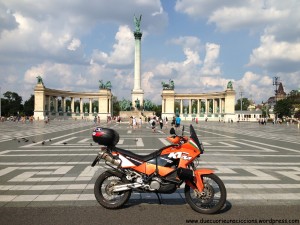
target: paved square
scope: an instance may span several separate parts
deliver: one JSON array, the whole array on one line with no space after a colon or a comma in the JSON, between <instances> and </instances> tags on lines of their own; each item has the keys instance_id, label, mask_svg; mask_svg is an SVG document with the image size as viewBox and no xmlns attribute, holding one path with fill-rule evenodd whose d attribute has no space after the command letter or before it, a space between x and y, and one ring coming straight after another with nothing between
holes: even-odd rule
<instances>
[{"instance_id":1,"label":"paved square","mask_svg":"<svg viewBox=\"0 0 300 225\"><path fill-rule=\"evenodd\" d=\"M89 166L97 154L99 146L93 142L91 136L92 130L95 126L93 122L68 120L70 121L52 121L47 125L41 122L26 124L10 122L0 123L0 206L26 206L61 205L94 205L98 204L94 198L93 187L96 177L107 167L102 161L98 167ZM205 148L205 152L198 163L198 167L214 169L224 182L228 193L228 201L232 204L249 204L261 202L263 204L282 204L286 202L293 204L299 204L300 196L300 132L296 125L277 125L269 124L265 126L254 123L234 123L203 122L194 125L195 129ZM143 124L142 129L131 130L127 123L115 124L100 124L115 129L120 133L120 139L118 147L127 149L140 154L146 154L164 146L169 143L165 139L168 135L170 129L164 129L152 134L149 124ZM171 202L176 200L184 202L183 190L179 189L176 193L169 195L161 195L163 200ZM135 200L156 201L156 196L152 194L133 193L130 199ZM188 135L188 126L186 126L186 135ZM185 126L190 123L184 122Z\"/></svg>"}]
</instances>

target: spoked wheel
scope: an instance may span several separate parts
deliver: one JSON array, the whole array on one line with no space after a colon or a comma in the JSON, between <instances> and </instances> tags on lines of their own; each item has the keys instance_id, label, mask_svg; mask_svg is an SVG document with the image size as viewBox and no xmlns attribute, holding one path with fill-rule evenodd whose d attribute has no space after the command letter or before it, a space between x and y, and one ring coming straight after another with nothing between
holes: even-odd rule
<instances>
[{"instance_id":1,"label":"spoked wheel","mask_svg":"<svg viewBox=\"0 0 300 225\"><path fill-rule=\"evenodd\" d=\"M103 207L110 209L116 209L121 207L127 202L130 197L131 193L131 190L124 191L120 192L113 192L112 189L113 186L122 184L127 183L127 181L125 177L115 175L107 171L103 173L97 178L94 188L94 193L97 200Z\"/></svg>"},{"instance_id":2,"label":"spoked wheel","mask_svg":"<svg viewBox=\"0 0 300 225\"><path fill-rule=\"evenodd\" d=\"M221 209L224 205L226 201L226 189L223 182L222 181L217 175L213 174L202 175L203 183L204 187L203 192L199 192L198 190L194 190L188 186L186 183L184 193L185 191L185 197L188 204L196 211L205 214L210 214L215 213Z\"/></svg>"}]
</instances>

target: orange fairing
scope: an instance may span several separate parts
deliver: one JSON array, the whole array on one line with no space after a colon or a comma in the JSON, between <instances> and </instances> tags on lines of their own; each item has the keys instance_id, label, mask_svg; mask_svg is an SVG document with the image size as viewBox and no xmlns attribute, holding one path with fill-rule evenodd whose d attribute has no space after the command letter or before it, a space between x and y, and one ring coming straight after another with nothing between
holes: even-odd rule
<instances>
[{"instance_id":1,"label":"orange fairing","mask_svg":"<svg viewBox=\"0 0 300 225\"><path fill-rule=\"evenodd\" d=\"M177 136L173 137L175 136L171 136L167 137L167 140L174 144L178 144L180 141L180 137Z\"/></svg>"},{"instance_id":2,"label":"orange fairing","mask_svg":"<svg viewBox=\"0 0 300 225\"><path fill-rule=\"evenodd\" d=\"M148 163L146 162L136 167L132 167L133 169L137 171L145 174L150 175L156 171L156 165L154 164ZM157 168L161 176L165 176L173 171L174 169L172 168L160 166L157 167Z\"/></svg>"},{"instance_id":3,"label":"orange fairing","mask_svg":"<svg viewBox=\"0 0 300 225\"><path fill-rule=\"evenodd\" d=\"M206 174L210 174L214 173L214 171L209 169L199 169L194 171L195 176L194 177L197 189L202 192L204 187L203 185L202 176L202 175Z\"/></svg>"}]
</instances>

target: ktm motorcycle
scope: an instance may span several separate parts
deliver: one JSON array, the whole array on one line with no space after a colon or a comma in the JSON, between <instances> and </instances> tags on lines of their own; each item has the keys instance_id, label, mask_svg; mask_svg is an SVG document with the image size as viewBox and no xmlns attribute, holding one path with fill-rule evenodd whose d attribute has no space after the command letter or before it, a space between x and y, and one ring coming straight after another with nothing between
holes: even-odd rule
<instances>
[{"instance_id":1,"label":"ktm motorcycle","mask_svg":"<svg viewBox=\"0 0 300 225\"><path fill-rule=\"evenodd\" d=\"M129 199L132 191L143 192L155 192L160 202L159 193L165 194L169 194L173 193L184 184L184 192L187 203L196 211L200 213L209 214L218 212L224 205L226 201L226 189L221 179L211 169L197 169L195 163L205 151L201 142L200 142L192 125L190 125L190 138L183 135L184 129L183 127L181 136L176 135L174 128L170 130L171 136L167 138L172 144L146 155L140 155L127 150L116 147L119 140L119 134L113 129L98 127L94 129L92 136L94 141L103 146L91 166L94 167L99 160L104 160L106 164L112 168L100 174L95 183L94 189L94 193L97 200L103 207L110 209L116 209L122 207Z\"/></svg>"}]
</instances>

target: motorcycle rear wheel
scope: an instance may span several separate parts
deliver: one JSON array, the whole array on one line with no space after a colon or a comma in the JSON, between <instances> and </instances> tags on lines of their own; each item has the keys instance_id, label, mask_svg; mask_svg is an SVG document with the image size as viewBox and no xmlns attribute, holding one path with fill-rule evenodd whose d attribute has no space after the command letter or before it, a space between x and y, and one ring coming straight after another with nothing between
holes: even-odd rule
<instances>
[{"instance_id":1,"label":"motorcycle rear wheel","mask_svg":"<svg viewBox=\"0 0 300 225\"><path fill-rule=\"evenodd\" d=\"M112 192L111 190L114 185L125 184L123 183L128 183L127 179L121 175L116 175L107 171L103 173L97 178L97 179L94 186L94 193L97 200L99 204L108 209L117 209L121 207L127 202L130 197L131 193L131 190L124 191L120 192Z\"/></svg>"},{"instance_id":2,"label":"motorcycle rear wheel","mask_svg":"<svg viewBox=\"0 0 300 225\"><path fill-rule=\"evenodd\" d=\"M201 194L196 191L186 184L184 189L186 201L191 207L191 208L200 213L207 214L212 214L218 212L224 205L226 201L226 195L227 195L225 186L221 179L216 175L214 174L206 174L202 176L203 182L204 187L202 196Z\"/></svg>"}]
</instances>

